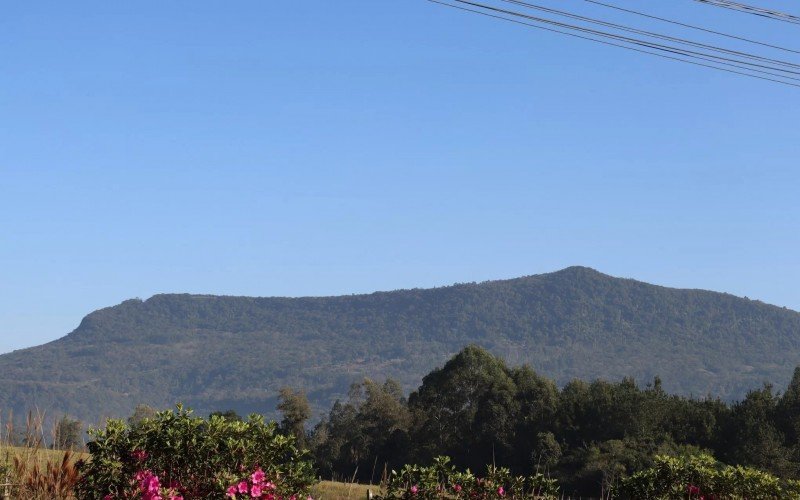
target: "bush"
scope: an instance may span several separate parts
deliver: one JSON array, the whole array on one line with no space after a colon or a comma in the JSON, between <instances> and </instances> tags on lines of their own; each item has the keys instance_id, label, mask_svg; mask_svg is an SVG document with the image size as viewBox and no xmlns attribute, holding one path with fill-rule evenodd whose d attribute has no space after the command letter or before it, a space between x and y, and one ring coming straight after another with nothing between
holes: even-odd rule
<instances>
[{"instance_id":1,"label":"bush","mask_svg":"<svg viewBox=\"0 0 800 500\"><path fill-rule=\"evenodd\" d=\"M392 471L384 487L385 495L382 500L417 499L421 500L434 499L470 499L509 498L557 498L559 490L556 480L547 478L542 474L538 473L532 476L513 476L508 469L488 465L486 477L477 477L468 470L461 472L451 465L449 457L436 457L432 466L422 467L415 465L406 465L400 472Z\"/></svg>"},{"instance_id":2,"label":"bush","mask_svg":"<svg viewBox=\"0 0 800 500\"><path fill-rule=\"evenodd\" d=\"M660 500L683 499L689 498L694 499L736 500L740 499L761 500L784 498L800 498L800 481L784 481L767 473L755 469L739 466L733 467L717 462L711 455L701 454L681 457L656 456L654 466L622 480L618 493L622 499L645 499Z\"/></svg>"},{"instance_id":3,"label":"bush","mask_svg":"<svg viewBox=\"0 0 800 500\"><path fill-rule=\"evenodd\" d=\"M170 411L158 412L155 417L142 420L132 427L119 420L108 420L105 429L91 429L90 436L94 439L87 445L91 458L78 464L82 476L77 489L78 499L187 498L224 498L232 485L238 485L251 476L247 489L249 498L253 485L264 488L264 494L274 498L307 497L314 480L314 473L306 452L296 449L293 437L279 434L275 422L265 423L261 416L252 415L244 422L213 415L207 420L192 416L191 411L178 405L177 412ZM256 485L252 479L257 474L259 480Z\"/></svg>"}]
</instances>

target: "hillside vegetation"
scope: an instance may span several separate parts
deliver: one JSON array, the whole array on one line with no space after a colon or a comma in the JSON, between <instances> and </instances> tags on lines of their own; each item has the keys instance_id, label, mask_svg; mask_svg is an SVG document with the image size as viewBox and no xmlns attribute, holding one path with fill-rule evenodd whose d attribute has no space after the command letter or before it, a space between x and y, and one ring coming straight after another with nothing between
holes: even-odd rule
<instances>
[{"instance_id":1,"label":"hillside vegetation","mask_svg":"<svg viewBox=\"0 0 800 500\"><path fill-rule=\"evenodd\" d=\"M526 365L511 368L501 359L476 346L468 346L442 366L428 373L417 389L404 398L395 382L366 380L352 387L346 400L338 401L306 437L322 477L353 477L364 482L373 481L377 471L400 471L407 464L433 465L439 456L447 456L458 469L493 475L491 465L508 468L513 475L530 475L526 487L558 497L554 487L576 499L614 490L628 491L622 498L642 499L703 498L734 499L800 498L800 366L796 369L788 388L779 396L770 386L751 391L742 400L731 404L717 399L682 397L666 393L658 377L641 389L630 378L617 382L573 380L561 388ZM432 471L408 470L394 483L402 489L431 475L459 477L436 467ZM294 412L281 424L286 433L294 428ZM435 491L438 485L429 483L425 491ZM687 497L689 484L699 489ZM465 487L464 478L454 480Z\"/></svg>"},{"instance_id":2,"label":"hillside vegetation","mask_svg":"<svg viewBox=\"0 0 800 500\"><path fill-rule=\"evenodd\" d=\"M553 273L509 280L338 297L302 298L263 298L186 295L157 295L145 301L135 299L89 314L73 332L58 341L0 356L0 408L21 414L34 406L95 422L104 416L128 416L138 402L165 408L180 400L202 412L225 409L272 414L280 386L304 387L318 414L346 393L350 384L365 377L397 379L406 391L416 387L424 375L468 344L481 345L515 365L526 363L562 385L573 378L618 380L629 375L642 382L661 376L668 392L738 398L767 380L785 388L795 366L800 365L800 313L721 293L666 288L608 276L587 268L575 267Z\"/></svg>"}]
</instances>

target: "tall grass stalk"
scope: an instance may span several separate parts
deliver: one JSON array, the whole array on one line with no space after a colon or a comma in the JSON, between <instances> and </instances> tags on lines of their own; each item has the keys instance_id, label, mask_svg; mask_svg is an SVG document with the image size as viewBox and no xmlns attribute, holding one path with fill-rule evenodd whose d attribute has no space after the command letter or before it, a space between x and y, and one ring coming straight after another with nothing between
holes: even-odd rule
<instances>
[{"instance_id":1,"label":"tall grass stalk","mask_svg":"<svg viewBox=\"0 0 800 500\"><path fill-rule=\"evenodd\" d=\"M3 499L50 500L74 500L74 488L79 478L76 463L80 455L72 451L60 451L48 449L44 430L45 414L39 410L26 414L24 431L16 432L13 415L11 412L4 424L0 419L0 493Z\"/></svg>"}]
</instances>

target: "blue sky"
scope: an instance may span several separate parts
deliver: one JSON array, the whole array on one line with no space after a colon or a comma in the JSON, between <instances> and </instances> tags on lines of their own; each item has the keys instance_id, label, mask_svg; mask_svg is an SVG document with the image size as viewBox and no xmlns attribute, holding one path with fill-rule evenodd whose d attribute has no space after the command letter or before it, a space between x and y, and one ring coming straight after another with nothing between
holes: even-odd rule
<instances>
[{"instance_id":1,"label":"blue sky","mask_svg":"<svg viewBox=\"0 0 800 500\"><path fill-rule=\"evenodd\" d=\"M800 310L800 126L800 91L662 60L456 12L421 0L308 1L302 2L23 2L5 6L0 26L0 353L53 340L71 331L90 310L165 291L241 295L330 295L497 279L552 271L571 265L588 265L607 273L671 286L714 289ZM617 4L797 48L800 28L682 0L658 3L616 0ZM662 30L667 28L608 13L579 0L541 0L543 4ZM798 11L793 1L760 1L760 5Z\"/></svg>"}]
</instances>

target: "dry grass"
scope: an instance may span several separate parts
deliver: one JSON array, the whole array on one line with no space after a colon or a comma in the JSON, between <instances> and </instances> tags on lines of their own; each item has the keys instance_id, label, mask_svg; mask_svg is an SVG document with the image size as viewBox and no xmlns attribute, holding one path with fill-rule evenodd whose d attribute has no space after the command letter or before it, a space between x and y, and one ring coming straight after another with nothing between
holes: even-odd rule
<instances>
[{"instance_id":1,"label":"dry grass","mask_svg":"<svg viewBox=\"0 0 800 500\"><path fill-rule=\"evenodd\" d=\"M44 466L40 466L38 460L29 461L19 457L14 458L13 465L13 472L18 484L16 490L19 497L34 500L68 500L74 498L74 489L80 477L75 465L76 459L75 455L69 451L62 452L61 460L55 460L48 458Z\"/></svg>"},{"instance_id":2,"label":"dry grass","mask_svg":"<svg viewBox=\"0 0 800 500\"><path fill-rule=\"evenodd\" d=\"M380 487L375 485L371 486L354 483L348 483L328 481L323 481L312 487L312 497L318 500L367 500L370 489L374 495L380 494Z\"/></svg>"},{"instance_id":3,"label":"dry grass","mask_svg":"<svg viewBox=\"0 0 800 500\"><path fill-rule=\"evenodd\" d=\"M0 486L0 497L31 500L69 500L74 498L73 490L79 478L75 463L86 454L69 451L51 450L46 448L42 423L44 419L44 415L30 413L26 420L26 427L21 436L24 446L12 446L12 437L16 437L10 418L5 426L0 426Z\"/></svg>"},{"instance_id":4,"label":"dry grass","mask_svg":"<svg viewBox=\"0 0 800 500\"><path fill-rule=\"evenodd\" d=\"M62 461L66 452L62 450L54 450L39 448L35 448L12 446L5 446L0 443L0 466L4 463L13 466L15 460L18 459L24 462L29 466L37 464L41 467L45 467L48 462L54 463ZM70 452L73 460L77 460L88 457L88 453L80 452Z\"/></svg>"}]
</instances>

